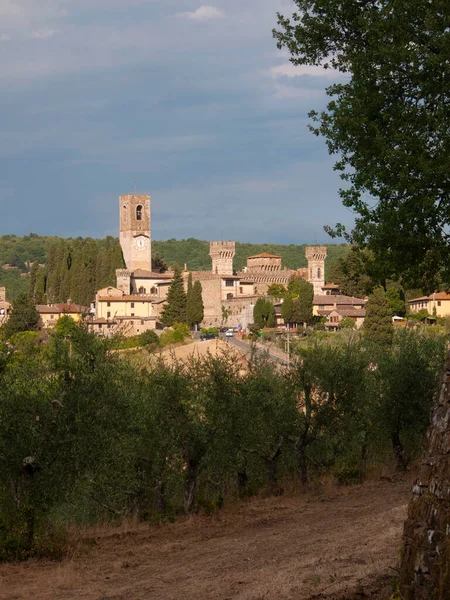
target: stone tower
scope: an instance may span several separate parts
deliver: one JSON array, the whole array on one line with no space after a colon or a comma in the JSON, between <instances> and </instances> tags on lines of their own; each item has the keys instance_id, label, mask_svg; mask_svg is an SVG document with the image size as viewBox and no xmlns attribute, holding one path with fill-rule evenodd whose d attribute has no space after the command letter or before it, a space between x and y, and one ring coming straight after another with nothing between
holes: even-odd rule
<instances>
[{"instance_id":1,"label":"stone tower","mask_svg":"<svg viewBox=\"0 0 450 600\"><path fill-rule=\"evenodd\" d=\"M306 257L308 261L308 281L313 284L315 296L323 294L322 288L325 283L325 261L327 254L327 248L324 246L308 246L306 249Z\"/></svg>"},{"instance_id":2,"label":"stone tower","mask_svg":"<svg viewBox=\"0 0 450 600\"><path fill-rule=\"evenodd\" d=\"M233 275L233 259L235 255L235 241L216 241L214 242L210 242L210 254L212 261L212 272L216 274L227 275Z\"/></svg>"},{"instance_id":3,"label":"stone tower","mask_svg":"<svg viewBox=\"0 0 450 600\"><path fill-rule=\"evenodd\" d=\"M120 214L120 242L127 270L132 271L139 269L150 271L152 270L151 250L151 240L150 195L134 194L119 196Z\"/></svg>"}]
</instances>

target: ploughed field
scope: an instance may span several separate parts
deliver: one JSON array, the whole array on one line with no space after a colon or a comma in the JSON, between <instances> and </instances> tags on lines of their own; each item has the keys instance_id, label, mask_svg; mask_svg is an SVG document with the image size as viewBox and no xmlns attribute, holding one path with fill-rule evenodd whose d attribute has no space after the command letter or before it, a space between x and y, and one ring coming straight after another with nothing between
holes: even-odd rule
<instances>
[{"instance_id":1,"label":"ploughed field","mask_svg":"<svg viewBox=\"0 0 450 600\"><path fill-rule=\"evenodd\" d=\"M212 516L198 515L174 523L157 526L125 524L120 527L91 530L80 536L71 557L58 563L44 560L12 565L0 564L0 600L7 600L206 600L272 600L389 598L398 565L402 530L409 498L410 484L405 478L392 481L378 481L350 487L330 487L308 494L253 499L230 506Z\"/></svg>"}]
</instances>

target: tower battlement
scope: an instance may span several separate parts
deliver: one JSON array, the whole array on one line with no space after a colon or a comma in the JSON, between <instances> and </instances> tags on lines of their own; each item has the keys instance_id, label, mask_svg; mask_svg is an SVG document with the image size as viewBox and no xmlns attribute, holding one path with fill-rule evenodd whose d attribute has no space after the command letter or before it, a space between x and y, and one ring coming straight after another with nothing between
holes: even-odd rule
<instances>
[{"instance_id":1,"label":"tower battlement","mask_svg":"<svg viewBox=\"0 0 450 600\"><path fill-rule=\"evenodd\" d=\"M212 272L222 274L229 275L233 275L233 259L235 255L235 241L214 241L210 243L210 250L209 254L212 260Z\"/></svg>"},{"instance_id":2,"label":"tower battlement","mask_svg":"<svg viewBox=\"0 0 450 600\"><path fill-rule=\"evenodd\" d=\"M307 246L305 253L307 260L324 261L327 255L327 250L326 246Z\"/></svg>"}]
</instances>

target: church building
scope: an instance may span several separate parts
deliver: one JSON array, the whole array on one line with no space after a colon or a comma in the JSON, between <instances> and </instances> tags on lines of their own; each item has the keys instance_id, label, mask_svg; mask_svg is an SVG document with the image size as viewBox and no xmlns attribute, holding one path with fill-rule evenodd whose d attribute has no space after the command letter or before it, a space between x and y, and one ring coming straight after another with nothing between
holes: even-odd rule
<instances>
[{"instance_id":1,"label":"church building","mask_svg":"<svg viewBox=\"0 0 450 600\"><path fill-rule=\"evenodd\" d=\"M135 335L160 326L160 316L174 273L171 269L164 273L153 270L152 259L151 218L151 197L146 194L128 194L119 197L120 241L126 268L116 270L116 287L110 286L97 292L95 302L95 317L92 321L91 328L99 333L120 332L126 335ZM277 283L287 286L292 276L299 276L313 283L315 294L322 294L325 287L324 268L327 247L317 246L307 247L308 267L295 270L282 267L280 256L264 253L247 258L247 266L240 272L234 272L235 241L211 241L210 245L211 271L191 271L186 264L183 273L186 289L190 271L194 282L201 281L204 307L204 327L221 326L225 320L228 326L237 326L259 297L266 294L270 284Z\"/></svg>"}]
</instances>

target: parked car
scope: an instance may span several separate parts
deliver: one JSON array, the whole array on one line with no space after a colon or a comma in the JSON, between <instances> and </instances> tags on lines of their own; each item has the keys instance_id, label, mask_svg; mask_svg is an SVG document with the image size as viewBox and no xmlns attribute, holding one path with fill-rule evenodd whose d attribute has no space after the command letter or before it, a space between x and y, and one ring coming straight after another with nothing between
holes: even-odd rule
<instances>
[{"instance_id":1,"label":"parked car","mask_svg":"<svg viewBox=\"0 0 450 600\"><path fill-rule=\"evenodd\" d=\"M227 337L232 337L234 336L234 332L233 328L230 328L226 330L225 335Z\"/></svg>"},{"instance_id":2,"label":"parked car","mask_svg":"<svg viewBox=\"0 0 450 600\"><path fill-rule=\"evenodd\" d=\"M217 337L217 335L213 333L205 333L201 335L200 338L201 341L212 339L216 339Z\"/></svg>"}]
</instances>

